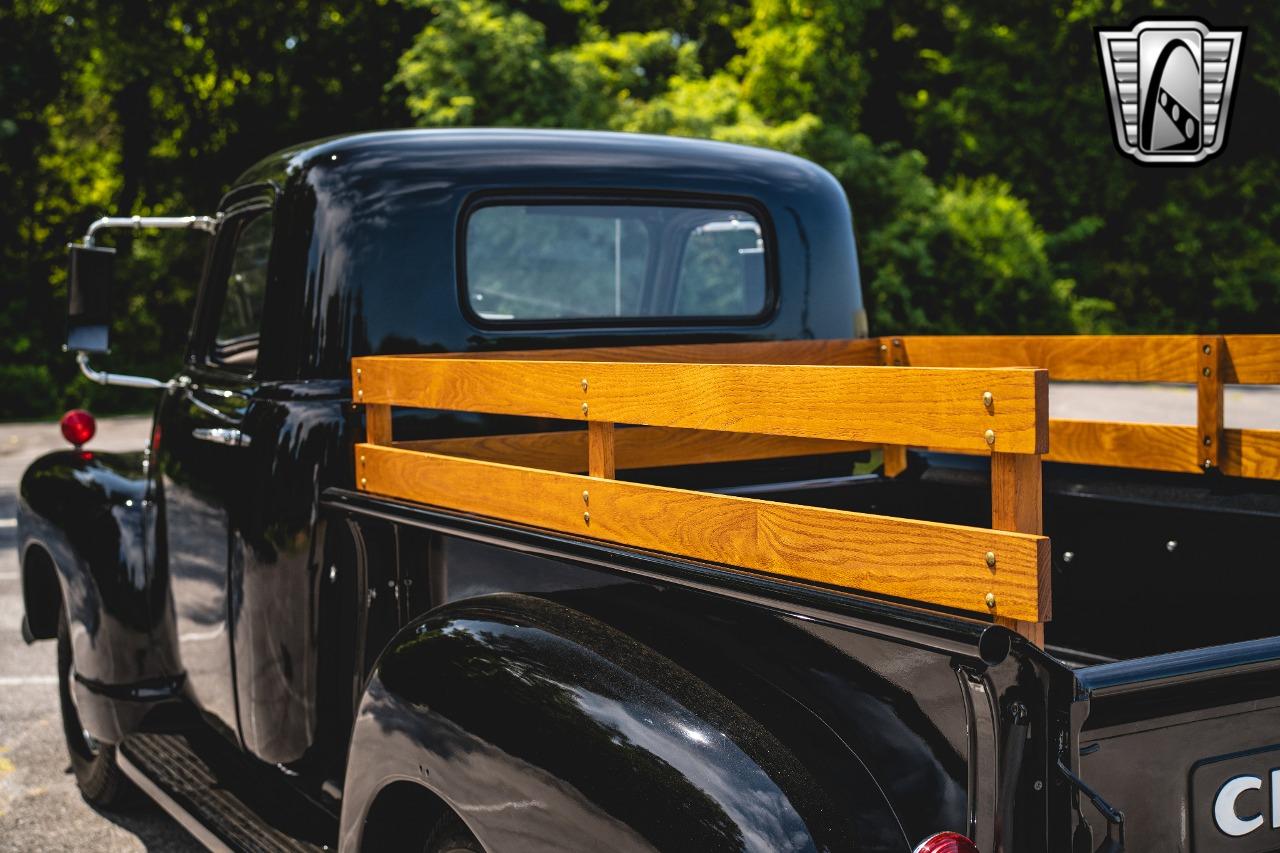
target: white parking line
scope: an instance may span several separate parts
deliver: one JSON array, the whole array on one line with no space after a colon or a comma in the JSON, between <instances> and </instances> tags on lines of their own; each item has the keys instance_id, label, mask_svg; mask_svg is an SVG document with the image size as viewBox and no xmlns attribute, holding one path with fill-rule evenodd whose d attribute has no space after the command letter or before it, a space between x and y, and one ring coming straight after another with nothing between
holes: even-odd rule
<instances>
[{"instance_id":1,"label":"white parking line","mask_svg":"<svg viewBox=\"0 0 1280 853\"><path fill-rule=\"evenodd\" d=\"M51 685L56 684L58 680L56 676L0 676L0 687L13 686L36 685Z\"/></svg>"},{"instance_id":2,"label":"white parking line","mask_svg":"<svg viewBox=\"0 0 1280 853\"><path fill-rule=\"evenodd\" d=\"M0 572L0 581L15 580L19 579L19 574L16 572Z\"/></svg>"}]
</instances>

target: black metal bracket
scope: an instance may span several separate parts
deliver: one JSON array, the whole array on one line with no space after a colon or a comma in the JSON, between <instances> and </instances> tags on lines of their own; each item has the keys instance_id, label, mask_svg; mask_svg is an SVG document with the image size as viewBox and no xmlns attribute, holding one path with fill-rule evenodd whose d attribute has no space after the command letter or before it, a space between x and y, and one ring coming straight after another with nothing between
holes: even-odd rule
<instances>
[{"instance_id":1,"label":"black metal bracket","mask_svg":"<svg viewBox=\"0 0 1280 853\"><path fill-rule=\"evenodd\" d=\"M1079 794L1084 794L1108 823L1107 836L1099 847L1097 851L1123 851L1125 843L1124 828L1124 814L1105 800L1102 796L1064 764L1061 753L1056 762L1059 771L1073 787L1076 810L1079 813ZM1113 826L1116 830L1117 838L1111 840L1111 833Z\"/></svg>"}]
</instances>

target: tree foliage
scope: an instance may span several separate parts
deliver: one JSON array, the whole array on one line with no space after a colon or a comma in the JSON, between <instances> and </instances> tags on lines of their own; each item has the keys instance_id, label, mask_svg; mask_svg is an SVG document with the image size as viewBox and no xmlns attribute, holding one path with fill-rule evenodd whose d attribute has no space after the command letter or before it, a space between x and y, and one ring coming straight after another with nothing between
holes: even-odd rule
<instances>
[{"instance_id":1,"label":"tree foliage","mask_svg":"<svg viewBox=\"0 0 1280 853\"><path fill-rule=\"evenodd\" d=\"M1275 331L1280 319L1280 156L1268 123L1280 110L1280 7L1268 3L1208 0L1195 10L1214 24L1249 26L1230 138L1223 156L1195 169L1144 169L1119 156L1112 145L1091 28L1179 10L1127 0L902 0L654 0L645 4L603 0L329 0L308 4L18 0L0 13L0 200L18 216L0 235L0 393L18 385L62 389L28 398L41 410L85 394L56 350L62 327L62 245L103 212L166 213L209 210L234 174L267 152L305 139L366 128L395 125L580 127L704 137L777 148L816 160L837 175L852 202L871 323L876 332ZM185 333L202 247L189 237L120 241L127 292L112 366L158 369L175 361Z\"/></svg>"}]
</instances>

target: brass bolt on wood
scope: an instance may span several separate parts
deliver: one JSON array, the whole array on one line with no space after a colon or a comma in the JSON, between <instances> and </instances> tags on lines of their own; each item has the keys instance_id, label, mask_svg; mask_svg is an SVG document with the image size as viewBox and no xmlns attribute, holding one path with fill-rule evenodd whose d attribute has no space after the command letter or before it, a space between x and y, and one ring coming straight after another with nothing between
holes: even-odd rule
<instances>
[{"instance_id":1,"label":"brass bolt on wood","mask_svg":"<svg viewBox=\"0 0 1280 853\"><path fill-rule=\"evenodd\" d=\"M582 498L585 504L589 504L589 491L585 489L582 493Z\"/></svg>"},{"instance_id":2,"label":"brass bolt on wood","mask_svg":"<svg viewBox=\"0 0 1280 853\"><path fill-rule=\"evenodd\" d=\"M988 391L983 393L982 400L984 407L989 408L993 407L994 399L993 394Z\"/></svg>"},{"instance_id":3,"label":"brass bolt on wood","mask_svg":"<svg viewBox=\"0 0 1280 853\"><path fill-rule=\"evenodd\" d=\"M1205 471L1211 470L1213 466L1211 459L1205 459L1203 462L1203 467Z\"/></svg>"},{"instance_id":4,"label":"brass bolt on wood","mask_svg":"<svg viewBox=\"0 0 1280 853\"><path fill-rule=\"evenodd\" d=\"M357 396L361 397L362 399L363 395L363 390L358 388L357 392Z\"/></svg>"},{"instance_id":5,"label":"brass bolt on wood","mask_svg":"<svg viewBox=\"0 0 1280 853\"><path fill-rule=\"evenodd\" d=\"M361 377L362 375L362 368L358 368L357 367L356 372L357 377Z\"/></svg>"},{"instance_id":6,"label":"brass bolt on wood","mask_svg":"<svg viewBox=\"0 0 1280 853\"><path fill-rule=\"evenodd\" d=\"M895 347L901 347L902 344L901 339L894 338L892 342Z\"/></svg>"},{"instance_id":7,"label":"brass bolt on wood","mask_svg":"<svg viewBox=\"0 0 1280 853\"><path fill-rule=\"evenodd\" d=\"M1207 435L1203 438L1203 444L1206 446L1212 446L1212 437Z\"/></svg>"},{"instance_id":8,"label":"brass bolt on wood","mask_svg":"<svg viewBox=\"0 0 1280 853\"><path fill-rule=\"evenodd\" d=\"M1211 368L1205 367L1202 371L1203 376L1210 377L1212 374Z\"/></svg>"},{"instance_id":9,"label":"brass bolt on wood","mask_svg":"<svg viewBox=\"0 0 1280 853\"><path fill-rule=\"evenodd\" d=\"M994 593L988 592L985 597L985 603L988 608L994 609L996 605L996 597Z\"/></svg>"},{"instance_id":10,"label":"brass bolt on wood","mask_svg":"<svg viewBox=\"0 0 1280 853\"><path fill-rule=\"evenodd\" d=\"M362 487L366 487L367 485L367 479L363 477L362 477L360 482Z\"/></svg>"},{"instance_id":11,"label":"brass bolt on wood","mask_svg":"<svg viewBox=\"0 0 1280 853\"><path fill-rule=\"evenodd\" d=\"M888 350L888 346L883 344L882 343L879 347L880 352L885 352Z\"/></svg>"},{"instance_id":12,"label":"brass bolt on wood","mask_svg":"<svg viewBox=\"0 0 1280 853\"><path fill-rule=\"evenodd\" d=\"M588 403L583 402L581 407L583 416L588 415L589 409Z\"/></svg>"},{"instance_id":13,"label":"brass bolt on wood","mask_svg":"<svg viewBox=\"0 0 1280 853\"><path fill-rule=\"evenodd\" d=\"M986 565L990 568L995 568L997 562L996 555L993 551L987 551L985 557Z\"/></svg>"},{"instance_id":14,"label":"brass bolt on wood","mask_svg":"<svg viewBox=\"0 0 1280 853\"><path fill-rule=\"evenodd\" d=\"M590 512L584 512L583 515L584 523L589 524L590 522Z\"/></svg>"},{"instance_id":15,"label":"brass bolt on wood","mask_svg":"<svg viewBox=\"0 0 1280 853\"><path fill-rule=\"evenodd\" d=\"M588 390L589 384L588 380L584 377L581 381L581 386L584 393Z\"/></svg>"},{"instance_id":16,"label":"brass bolt on wood","mask_svg":"<svg viewBox=\"0 0 1280 853\"><path fill-rule=\"evenodd\" d=\"M1211 354L1211 347L1209 344L1205 344L1202 348L1203 354L1207 355Z\"/></svg>"},{"instance_id":17,"label":"brass bolt on wood","mask_svg":"<svg viewBox=\"0 0 1280 853\"><path fill-rule=\"evenodd\" d=\"M984 438L986 442L989 446L993 446L995 442L996 438L994 431L988 428L984 433Z\"/></svg>"}]
</instances>

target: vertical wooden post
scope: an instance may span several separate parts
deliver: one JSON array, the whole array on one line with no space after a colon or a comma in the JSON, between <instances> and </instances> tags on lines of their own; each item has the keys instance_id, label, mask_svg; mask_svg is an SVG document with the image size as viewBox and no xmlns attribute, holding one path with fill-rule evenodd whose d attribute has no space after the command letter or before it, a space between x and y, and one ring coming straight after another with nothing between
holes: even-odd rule
<instances>
[{"instance_id":1,"label":"vertical wooden post","mask_svg":"<svg viewBox=\"0 0 1280 853\"><path fill-rule=\"evenodd\" d=\"M391 406L387 404L365 404L366 430L366 441L371 444L388 445L392 443L392 429Z\"/></svg>"},{"instance_id":2,"label":"vertical wooden post","mask_svg":"<svg viewBox=\"0 0 1280 853\"><path fill-rule=\"evenodd\" d=\"M907 448L903 445L883 445L883 472L886 477L894 478L901 474L907 467Z\"/></svg>"},{"instance_id":3,"label":"vertical wooden post","mask_svg":"<svg viewBox=\"0 0 1280 853\"><path fill-rule=\"evenodd\" d=\"M992 513L992 529L1040 535L1043 531L1043 501L1041 456L1033 454L1020 454L993 452L991 457ZM996 622L1012 629L1040 647L1044 646L1044 622L1027 622L999 617L999 601L994 608ZM1041 596L1040 611L1047 614L1050 606L1050 580L1049 553L1046 548L1043 555L1038 586ZM995 554L993 570L998 571L999 554Z\"/></svg>"},{"instance_id":4,"label":"vertical wooden post","mask_svg":"<svg viewBox=\"0 0 1280 853\"><path fill-rule=\"evenodd\" d=\"M884 337L879 339L879 363L883 366L909 366L903 338L899 337L895 338ZM884 477L896 478L907 468L907 447L903 445L883 445L882 449Z\"/></svg>"},{"instance_id":5,"label":"vertical wooden post","mask_svg":"<svg viewBox=\"0 0 1280 853\"><path fill-rule=\"evenodd\" d=\"M1222 377L1222 370L1225 363L1224 340L1222 336L1205 335L1197 338L1197 394L1198 454L1197 465L1207 472L1220 467L1224 424L1224 385Z\"/></svg>"},{"instance_id":6,"label":"vertical wooden post","mask_svg":"<svg viewBox=\"0 0 1280 853\"><path fill-rule=\"evenodd\" d=\"M597 422L593 421L588 423L588 472L591 477L614 479L616 471L615 456L614 424L610 422Z\"/></svg>"}]
</instances>

